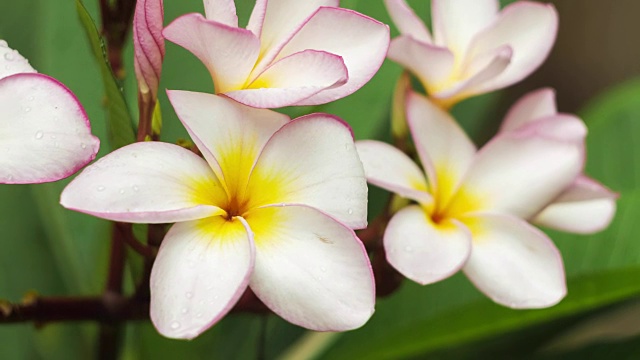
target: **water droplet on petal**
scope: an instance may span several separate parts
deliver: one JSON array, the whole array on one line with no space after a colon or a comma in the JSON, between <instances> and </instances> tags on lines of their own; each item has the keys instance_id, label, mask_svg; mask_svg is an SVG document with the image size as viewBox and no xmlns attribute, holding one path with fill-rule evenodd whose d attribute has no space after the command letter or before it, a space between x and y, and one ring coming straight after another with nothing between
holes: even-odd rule
<instances>
[{"instance_id":1,"label":"water droplet on petal","mask_svg":"<svg viewBox=\"0 0 640 360\"><path fill-rule=\"evenodd\" d=\"M171 323L171 326L170 324L171 329L175 330L179 328L181 326L179 322L175 321Z\"/></svg>"},{"instance_id":2,"label":"water droplet on petal","mask_svg":"<svg viewBox=\"0 0 640 360\"><path fill-rule=\"evenodd\" d=\"M97 189L97 191L101 192L105 190L105 187L103 186L98 186Z\"/></svg>"},{"instance_id":3,"label":"water droplet on petal","mask_svg":"<svg viewBox=\"0 0 640 360\"><path fill-rule=\"evenodd\" d=\"M12 52L14 51L11 51L4 54L4 56L5 60L9 61L13 61L15 57L14 53Z\"/></svg>"},{"instance_id":4,"label":"water droplet on petal","mask_svg":"<svg viewBox=\"0 0 640 360\"><path fill-rule=\"evenodd\" d=\"M8 175L7 177L7 181L11 182L11 180L12 182L14 178L13 175Z\"/></svg>"},{"instance_id":5,"label":"water droplet on petal","mask_svg":"<svg viewBox=\"0 0 640 360\"><path fill-rule=\"evenodd\" d=\"M409 246L406 246L404 250L407 252L413 252L413 248Z\"/></svg>"},{"instance_id":6,"label":"water droplet on petal","mask_svg":"<svg viewBox=\"0 0 640 360\"><path fill-rule=\"evenodd\" d=\"M43 138L44 134L43 131L37 131L35 135L35 138L39 140Z\"/></svg>"},{"instance_id":7,"label":"water droplet on petal","mask_svg":"<svg viewBox=\"0 0 640 360\"><path fill-rule=\"evenodd\" d=\"M119 192L120 194L124 194L125 193L125 189L120 189Z\"/></svg>"},{"instance_id":8,"label":"water droplet on petal","mask_svg":"<svg viewBox=\"0 0 640 360\"><path fill-rule=\"evenodd\" d=\"M326 272L327 269L325 267L321 267L321 271L324 272Z\"/></svg>"},{"instance_id":9,"label":"water droplet on petal","mask_svg":"<svg viewBox=\"0 0 640 360\"><path fill-rule=\"evenodd\" d=\"M185 295L187 299L191 299L193 296L194 295L190 292L187 292Z\"/></svg>"},{"instance_id":10,"label":"water droplet on petal","mask_svg":"<svg viewBox=\"0 0 640 360\"><path fill-rule=\"evenodd\" d=\"M59 147L59 143L58 142L54 142L54 147L57 148Z\"/></svg>"},{"instance_id":11,"label":"water droplet on petal","mask_svg":"<svg viewBox=\"0 0 640 360\"><path fill-rule=\"evenodd\" d=\"M349 144L345 144L344 148L345 146L345 150L349 150L350 146L349 148Z\"/></svg>"},{"instance_id":12,"label":"water droplet on petal","mask_svg":"<svg viewBox=\"0 0 640 360\"><path fill-rule=\"evenodd\" d=\"M25 113L27 113L31 111L31 108L29 107L25 107L24 110Z\"/></svg>"},{"instance_id":13,"label":"water droplet on petal","mask_svg":"<svg viewBox=\"0 0 640 360\"><path fill-rule=\"evenodd\" d=\"M133 191L136 192L140 191L139 190L139 187L135 185L133 187Z\"/></svg>"},{"instance_id":14,"label":"water droplet on petal","mask_svg":"<svg viewBox=\"0 0 640 360\"><path fill-rule=\"evenodd\" d=\"M51 139L56 139L57 138L56 135L51 135Z\"/></svg>"},{"instance_id":15,"label":"water droplet on petal","mask_svg":"<svg viewBox=\"0 0 640 360\"><path fill-rule=\"evenodd\" d=\"M353 209L348 209L348 214L351 215L353 214Z\"/></svg>"},{"instance_id":16,"label":"water droplet on petal","mask_svg":"<svg viewBox=\"0 0 640 360\"><path fill-rule=\"evenodd\" d=\"M35 100L34 99L34 96L29 96L28 100L31 101Z\"/></svg>"},{"instance_id":17,"label":"water droplet on petal","mask_svg":"<svg viewBox=\"0 0 640 360\"><path fill-rule=\"evenodd\" d=\"M182 314L186 314L188 313L188 309L186 308L182 308L181 312Z\"/></svg>"},{"instance_id":18,"label":"water droplet on petal","mask_svg":"<svg viewBox=\"0 0 640 360\"><path fill-rule=\"evenodd\" d=\"M0 40L0 47L4 47L4 48L8 47L8 43L4 40Z\"/></svg>"},{"instance_id":19,"label":"water droplet on petal","mask_svg":"<svg viewBox=\"0 0 640 360\"><path fill-rule=\"evenodd\" d=\"M85 143L81 143L81 147L82 149L86 149L87 145Z\"/></svg>"},{"instance_id":20,"label":"water droplet on petal","mask_svg":"<svg viewBox=\"0 0 640 360\"><path fill-rule=\"evenodd\" d=\"M200 312L196 314L197 319L198 318L200 318L204 315Z\"/></svg>"}]
</instances>

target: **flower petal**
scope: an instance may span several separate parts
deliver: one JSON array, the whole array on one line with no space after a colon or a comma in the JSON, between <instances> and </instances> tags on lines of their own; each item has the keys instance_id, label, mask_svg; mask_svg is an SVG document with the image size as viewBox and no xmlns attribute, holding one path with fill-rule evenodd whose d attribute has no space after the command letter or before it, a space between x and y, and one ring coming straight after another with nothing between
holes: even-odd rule
<instances>
[{"instance_id":1,"label":"flower petal","mask_svg":"<svg viewBox=\"0 0 640 360\"><path fill-rule=\"evenodd\" d=\"M544 88L528 93L520 99L511 107L501 125L500 131L508 131L516 129L531 122L552 116L557 114L555 95L555 91L550 88Z\"/></svg>"},{"instance_id":2,"label":"flower petal","mask_svg":"<svg viewBox=\"0 0 640 360\"><path fill-rule=\"evenodd\" d=\"M348 70L349 79L346 84L337 88L323 91L297 104L298 105L314 105L327 103L344 97L356 91L371 79L381 66L386 56L389 45L389 27L371 18L347 9L322 7L318 10L291 39L278 55L277 60L306 49L322 50L342 57Z\"/></svg>"},{"instance_id":3,"label":"flower petal","mask_svg":"<svg viewBox=\"0 0 640 360\"><path fill-rule=\"evenodd\" d=\"M265 17L267 7L269 0L256 0L256 4L255 4L249 19L248 24L246 28L256 35L256 37L261 38L262 29Z\"/></svg>"},{"instance_id":4,"label":"flower petal","mask_svg":"<svg viewBox=\"0 0 640 360\"><path fill-rule=\"evenodd\" d=\"M199 219L224 213L218 206L226 203L226 195L220 183L206 162L188 150L172 144L156 142L145 142L132 144L114 151L88 167L67 186L61 196L61 203L64 207L110 220L138 223L167 223Z\"/></svg>"},{"instance_id":5,"label":"flower petal","mask_svg":"<svg viewBox=\"0 0 640 360\"><path fill-rule=\"evenodd\" d=\"M255 235L256 249L255 269L249 286L269 308L288 321L300 326L317 331L343 331L358 328L368 320L374 311L375 295L373 275L367 254L362 244L352 230L316 209L304 206L286 206L261 208L250 213L246 219Z\"/></svg>"},{"instance_id":6,"label":"flower petal","mask_svg":"<svg viewBox=\"0 0 640 360\"><path fill-rule=\"evenodd\" d=\"M163 34L167 40L171 41L183 47L191 52L203 62L211 74L216 88L216 93L226 92L244 88L259 55L260 42L254 34L247 30L232 27L216 22L207 20L200 14L187 14L175 20L163 30Z\"/></svg>"},{"instance_id":7,"label":"flower petal","mask_svg":"<svg viewBox=\"0 0 640 360\"><path fill-rule=\"evenodd\" d=\"M334 116L323 114L313 114L296 119L282 127L269 141L262 152L251 174L248 190L252 195L250 208L276 204L301 204L310 206L326 213L353 228L366 228L367 200L367 188L363 168L358 156L350 129L347 124Z\"/></svg>"},{"instance_id":8,"label":"flower petal","mask_svg":"<svg viewBox=\"0 0 640 360\"><path fill-rule=\"evenodd\" d=\"M163 0L141 0L136 3L133 24L134 56L134 64L136 76L139 84L140 92L145 93L150 92L155 100L156 98L165 51L164 37L162 35L164 16Z\"/></svg>"},{"instance_id":9,"label":"flower petal","mask_svg":"<svg viewBox=\"0 0 640 360\"><path fill-rule=\"evenodd\" d=\"M536 122L515 131L501 133L480 150L465 178L463 186L464 191L458 193L452 203L469 204L476 204L479 210L495 211L502 212L526 219L536 214L564 190L581 171L584 157L582 142L559 139L548 122ZM554 125L563 127L567 124L560 119Z\"/></svg>"},{"instance_id":10,"label":"flower petal","mask_svg":"<svg viewBox=\"0 0 640 360\"><path fill-rule=\"evenodd\" d=\"M238 27L238 18L236 14L236 9L234 0L204 0L204 3L206 19L220 23L232 27Z\"/></svg>"},{"instance_id":11,"label":"flower petal","mask_svg":"<svg viewBox=\"0 0 640 360\"><path fill-rule=\"evenodd\" d=\"M457 189L463 177L474 158L476 151L475 145L467 136L464 131L450 115L423 96L413 92L407 96L407 119L420 158L427 173L431 188L431 193L437 197L436 201L444 205Z\"/></svg>"},{"instance_id":12,"label":"flower petal","mask_svg":"<svg viewBox=\"0 0 640 360\"><path fill-rule=\"evenodd\" d=\"M404 0L385 0L385 5L392 20L402 35L408 35L418 41L425 43L432 44L432 39L430 33L424 23L407 4Z\"/></svg>"},{"instance_id":13,"label":"flower petal","mask_svg":"<svg viewBox=\"0 0 640 360\"><path fill-rule=\"evenodd\" d=\"M324 51L306 50L279 60L269 67L252 82L246 89L225 93L226 96L246 105L259 108L276 108L293 105L321 91L344 85L348 79L347 69L341 57Z\"/></svg>"},{"instance_id":14,"label":"flower petal","mask_svg":"<svg viewBox=\"0 0 640 360\"><path fill-rule=\"evenodd\" d=\"M224 180L224 185L229 191L245 185L247 178L260 152L270 137L290 119L286 116L269 110L256 109L242 105L225 97L201 93L182 91L167 91L168 96L179 118L219 179Z\"/></svg>"},{"instance_id":15,"label":"flower petal","mask_svg":"<svg viewBox=\"0 0 640 360\"><path fill-rule=\"evenodd\" d=\"M45 75L33 73L21 73L0 79L0 152L0 183L18 184L51 182L70 176L95 158L99 148L99 140L92 135L89 120L82 106L73 93L58 81ZM18 53L13 53L17 60Z\"/></svg>"},{"instance_id":16,"label":"flower petal","mask_svg":"<svg viewBox=\"0 0 640 360\"><path fill-rule=\"evenodd\" d=\"M9 48L7 42L0 39L0 79L16 74L23 73L35 73L37 72L21 54L16 50Z\"/></svg>"},{"instance_id":17,"label":"flower petal","mask_svg":"<svg viewBox=\"0 0 640 360\"><path fill-rule=\"evenodd\" d=\"M455 62L454 55L447 49L420 42L409 36L401 36L394 39L391 43L388 55L389 59L395 61L415 74L429 93L433 93L437 89L445 83L449 81Z\"/></svg>"},{"instance_id":18,"label":"flower petal","mask_svg":"<svg viewBox=\"0 0 640 360\"><path fill-rule=\"evenodd\" d=\"M433 200L429 193L427 183L423 173L417 165L405 154L396 148L388 144L382 142L370 140L356 142L356 146L360 159L363 164L366 178L368 182L374 185L393 192L399 195L416 201L423 204L431 204Z\"/></svg>"},{"instance_id":19,"label":"flower petal","mask_svg":"<svg viewBox=\"0 0 640 360\"><path fill-rule=\"evenodd\" d=\"M497 16L499 8L499 1L495 0L432 0L432 14L434 26L434 35L436 44L449 48L458 56L464 56L471 41L476 34L491 24Z\"/></svg>"},{"instance_id":20,"label":"flower petal","mask_svg":"<svg viewBox=\"0 0 640 360\"><path fill-rule=\"evenodd\" d=\"M423 285L433 283L449 277L462 268L471 253L471 236L468 230L462 225L451 221L435 224L420 206L412 205L404 208L394 215L390 221L384 233L384 245L387 259L390 264L406 277Z\"/></svg>"},{"instance_id":21,"label":"flower petal","mask_svg":"<svg viewBox=\"0 0 640 360\"><path fill-rule=\"evenodd\" d=\"M542 308L556 305L566 294L565 275L561 255L550 239L542 232L523 221L513 217L500 215L483 214L466 219L466 223L473 222L473 247L471 255L464 268L464 272L479 289L494 301L502 305L513 308Z\"/></svg>"},{"instance_id":22,"label":"flower petal","mask_svg":"<svg viewBox=\"0 0 640 360\"><path fill-rule=\"evenodd\" d=\"M150 281L151 298L150 309L151 319L155 327L163 336L180 339L193 339L219 321L236 303L247 287L253 268L255 256L252 233L239 219L228 221L222 217L214 217L195 221L175 224L164 238L153 266Z\"/></svg>"},{"instance_id":23,"label":"flower petal","mask_svg":"<svg viewBox=\"0 0 640 360\"><path fill-rule=\"evenodd\" d=\"M545 208L533 219L534 223L544 226L564 231L585 234L601 231L609 225L616 211L616 199L618 195L594 180L582 175L577 178L554 202Z\"/></svg>"},{"instance_id":24,"label":"flower petal","mask_svg":"<svg viewBox=\"0 0 640 360\"><path fill-rule=\"evenodd\" d=\"M499 17L493 25L478 35L471 45L469 57L474 58L493 51L497 48L507 45L513 49L513 55L511 63L507 69L493 80L487 83L485 91L489 91L505 87L521 80L538 68L548 55L555 41L558 25L558 15L553 5L526 1L519 1L504 8Z\"/></svg>"}]
</instances>

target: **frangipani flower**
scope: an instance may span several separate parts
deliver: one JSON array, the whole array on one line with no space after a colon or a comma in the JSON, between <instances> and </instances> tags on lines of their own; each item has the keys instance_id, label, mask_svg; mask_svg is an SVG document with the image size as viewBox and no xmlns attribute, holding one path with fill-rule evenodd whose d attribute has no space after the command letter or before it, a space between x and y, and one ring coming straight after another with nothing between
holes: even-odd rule
<instances>
[{"instance_id":1,"label":"frangipani flower","mask_svg":"<svg viewBox=\"0 0 640 360\"><path fill-rule=\"evenodd\" d=\"M550 115L502 132L478 151L452 117L421 95L410 93L407 100L407 118L418 154L426 172L426 177L410 158L392 146L376 141L358 141L357 146L369 182L417 202L398 211L390 221L384 235L384 245L389 263L407 277L421 284L428 284L447 278L461 269L478 288L497 303L514 308L537 308L550 306L561 300L566 294L565 276L560 253L548 237L526 221L534 217L574 182L583 168L585 127L581 120L573 116Z\"/></svg>"},{"instance_id":2,"label":"frangipani flower","mask_svg":"<svg viewBox=\"0 0 640 360\"><path fill-rule=\"evenodd\" d=\"M136 4L133 23L134 57L134 64L136 76L142 96L150 96L151 99L156 99L162 69L162 65L165 54L165 44L162 34L164 14L163 0L139 0Z\"/></svg>"},{"instance_id":3,"label":"frangipani flower","mask_svg":"<svg viewBox=\"0 0 640 360\"><path fill-rule=\"evenodd\" d=\"M55 79L37 72L30 66L29 62L16 51L8 47L6 41L0 39L0 183L11 184L41 183L56 181L71 175L94 159L99 148L99 140L91 134L90 122L81 104L71 91Z\"/></svg>"},{"instance_id":4,"label":"frangipani flower","mask_svg":"<svg viewBox=\"0 0 640 360\"><path fill-rule=\"evenodd\" d=\"M225 95L251 107L272 108L294 105L313 105L327 103L344 97L356 91L372 78L383 62L389 46L389 30L388 26L354 11L338 8L340 0L257 0L246 29L239 28L233 0L204 0L206 18L199 14L188 14L177 19L164 30L163 35L169 40L189 50L203 62L213 77L216 93Z\"/></svg>"},{"instance_id":5,"label":"frangipani flower","mask_svg":"<svg viewBox=\"0 0 640 360\"><path fill-rule=\"evenodd\" d=\"M553 5L526 1L519 1L506 7L499 12L499 0L432 0L433 37L424 24L408 6L404 0L384 0L389 12L402 35L392 40L388 57L408 69L416 75L433 101L444 107L449 107L466 98L503 88L518 82L534 71L547 57L555 41L558 25L558 17Z\"/></svg>"},{"instance_id":6,"label":"frangipani flower","mask_svg":"<svg viewBox=\"0 0 640 360\"><path fill-rule=\"evenodd\" d=\"M366 322L372 314L375 300L373 277L367 253L352 229L366 227L367 186L349 127L337 118L320 114L305 116L289 122L288 117L268 110L252 109L220 96L171 90L168 95L179 117L207 161L176 145L154 142L136 143L111 153L82 172L63 192L60 203L65 207L107 219L139 223L176 223L164 238L151 275L151 319L160 333L171 338L193 338L214 324L231 309L248 286L270 309L290 322L310 329L339 331L357 328Z\"/></svg>"}]
</instances>

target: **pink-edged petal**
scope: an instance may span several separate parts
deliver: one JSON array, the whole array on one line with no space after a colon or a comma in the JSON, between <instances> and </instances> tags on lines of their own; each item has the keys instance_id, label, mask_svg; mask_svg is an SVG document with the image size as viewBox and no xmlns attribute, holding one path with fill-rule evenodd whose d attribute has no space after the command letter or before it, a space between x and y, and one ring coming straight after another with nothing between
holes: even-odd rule
<instances>
[{"instance_id":1,"label":"pink-edged petal","mask_svg":"<svg viewBox=\"0 0 640 360\"><path fill-rule=\"evenodd\" d=\"M348 72L341 57L324 51L306 50L279 60L269 67L252 82L246 89L225 93L226 96L246 105L259 108L276 108L293 105L321 91L344 85L348 79Z\"/></svg>"},{"instance_id":2,"label":"pink-edged petal","mask_svg":"<svg viewBox=\"0 0 640 360\"><path fill-rule=\"evenodd\" d=\"M256 35L259 39L260 38L265 17L267 7L269 0L256 0L256 1L246 28Z\"/></svg>"},{"instance_id":3,"label":"pink-edged petal","mask_svg":"<svg viewBox=\"0 0 640 360\"><path fill-rule=\"evenodd\" d=\"M454 55L447 49L420 42L408 36L401 36L392 40L389 50L388 57L409 70L418 78L430 93L449 80L455 62Z\"/></svg>"},{"instance_id":4,"label":"pink-edged petal","mask_svg":"<svg viewBox=\"0 0 640 360\"><path fill-rule=\"evenodd\" d=\"M349 79L347 83L337 88L323 91L297 104L298 105L314 105L327 103L344 97L356 91L371 79L381 66L386 56L389 45L389 27L369 17L348 9L322 7L318 10L291 39L278 55L277 60L306 49L322 50L342 57L348 70Z\"/></svg>"},{"instance_id":5,"label":"pink-edged petal","mask_svg":"<svg viewBox=\"0 0 640 360\"><path fill-rule=\"evenodd\" d=\"M249 213L246 219L255 235L256 249L255 269L250 282L251 289L269 308L289 322L317 331L345 331L360 327L370 318L374 310L375 294L373 275L367 254L362 244L352 230L322 212L306 206L264 207Z\"/></svg>"},{"instance_id":6,"label":"pink-edged petal","mask_svg":"<svg viewBox=\"0 0 640 360\"><path fill-rule=\"evenodd\" d=\"M249 191L252 195L250 208L273 204L301 204L311 206L324 212L353 228L366 228L367 200L367 188L363 168L357 154L350 127L338 118L324 114L313 114L293 120L276 132L264 148L252 172L249 185Z\"/></svg>"},{"instance_id":7,"label":"pink-edged petal","mask_svg":"<svg viewBox=\"0 0 640 360\"><path fill-rule=\"evenodd\" d=\"M356 147L361 161L364 167L365 175L369 183L395 193L403 197L411 199L425 205L431 204L434 201L429 193L426 179L423 173L417 165L404 153L391 145L382 142L370 140L366 140L356 142Z\"/></svg>"},{"instance_id":8,"label":"pink-edged petal","mask_svg":"<svg viewBox=\"0 0 640 360\"><path fill-rule=\"evenodd\" d=\"M473 41L469 55L472 58L480 56L502 46L509 45L513 50L513 55L511 63L507 69L488 83L485 90L490 91L508 86L521 80L538 68L548 55L555 41L558 27L558 15L553 5L526 1L519 1L504 8L499 17L493 25L478 35Z\"/></svg>"},{"instance_id":9,"label":"pink-edged petal","mask_svg":"<svg viewBox=\"0 0 640 360\"><path fill-rule=\"evenodd\" d=\"M0 79L0 183L18 184L51 182L70 176L94 159L99 148L99 140L91 134L90 122L80 102L71 91L58 81L48 76L35 73L21 73Z\"/></svg>"},{"instance_id":10,"label":"pink-edged petal","mask_svg":"<svg viewBox=\"0 0 640 360\"><path fill-rule=\"evenodd\" d=\"M37 71L30 65L28 60L26 59L16 50L11 49L8 45L6 41L0 39L0 79L16 74L25 73L36 73Z\"/></svg>"},{"instance_id":11,"label":"pink-edged petal","mask_svg":"<svg viewBox=\"0 0 640 360\"><path fill-rule=\"evenodd\" d=\"M182 91L167 91L168 96L179 118L219 179L224 179L225 186L234 188L245 182L248 174L263 147L271 136L290 119L286 116L273 111L248 107L222 96L201 93Z\"/></svg>"},{"instance_id":12,"label":"pink-edged petal","mask_svg":"<svg viewBox=\"0 0 640 360\"><path fill-rule=\"evenodd\" d=\"M206 162L191 152L179 146L160 142L146 142L132 144L112 152L87 168L70 183L62 193L60 202L64 207L110 220L138 223L167 223L199 219L225 213L219 206L226 203L226 195L220 183Z\"/></svg>"},{"instance_id":13,"label":"pink-edged petal","mask_svg":"<svg viewBox=\"0 0 640 360\"><path fill-rule=\"evenodd\" d=\"M217 93L233 91L244 87L255 64L259 54L260 42L256 36L248 30L232 27L216 22L207 20L200 14L187 14L173 21L163 32L166 39L175 43L190 51L202 61L212 75Z\"/></svg>"},{"instance_id":14,"label":"pink-edged petal","mask_svg":"<svg viewBox=\"0 0 640 360\"><path fill-rule=\"evenodd\" d=\"M495 302L505 306L518 309L529 308L543 308L555 305L567 294L563 262L560 253L551 240L541 231L519 219L505 215L483 214L466 219L465 222L472 223L473 248L471 255L463 269L468 278L484 293Z\"/></svg>"},{"instance_id":15,"label":"pink-edged petal","mask_svg":"<svg viewBox=\"0 0 640 360\"><path fill-rule=\"evenodd\" d=\"M154 98L156 97L165 53L165 47L164 38L162 34L164 15L163 0L141 0L136 3L136 9L134 14L133 27L134 53L134 66L136 75L141 93L145 94L150 92Z\"/></svg>"},{"instance_id":16,"label":"pink-edged petal","mask_svg":"<svg viewBox=\"0 0 640 360\"><path fill-rule=\"evenodd\" d=\"M413 92L408 95L406 108L407 120L420 158L427 173L432 193L437 197L436 201L445 205L450 197L454 193L474 158L476 151L475 146L455 120L446 112L421 95Z\"/></svg>"},{"instance_id":17,"label":"pink-edged petal","mask_svg":"<svg viewBox=\"0 0 640 360\"><path fill-rule=\"evenodd\" d=\"M384 233L384 246L388 262L404 276L423 285L433 283L449 277L462 268L471 253L471 235L466 227L456 222L448 220L438 224L434 223L421 207L413 205L404 208L394 215L390 221Z\"/></svg>"},{"instance_id":18,"label":"pink-edged petal","mask_svg":"<svg viewBox=\"0 0 640 360\"><path fill-rule=\"evenodd\" d=\"M408 35L417 40L424 43L432 43L431 35L424 23L407 4L404 0L385 0L386 7L392 20L402 35Z\"/></svg>"},{"instance_id":19,"label":"pink-edged petal","mask_svg":"<svg viewBox=\"0 0 640 360\"><path fill-rule=\"evenodd\" d=\"M550 88L544 88L528 93L520 99L511 107L501 125L500 131L508 131L513 130L532 122L557 114L555 91Z\"/></svg>"},{"instance_id":20,"label":"pink-edged petal","mask_svg":"<svg viewBox=\"0 0 640 360\"><path fill-rule=\"evenodd\" d=\"M559 139L556 129L561 128L572 129L576 124L559 121L552 124L545 122L536 122L515 131L501 133L479 151L465 178L463 186L465 191L457 195L453 202L472 204L479 209L507 213L526 219L536 214L571 184L582 169L584 156L582 142Z\"/></svg>"},{"instance_id":21,"label":"pink-edged petal","mask_svg":"<svg viewBox=\"0 0 640 360\"><path fill-rule=\"evenodd\" d=\"M205 15L208 20L215 21L227 25L231 27L238 27L238 18L236 14L236 9L234 0L204 0Z\"/></svg>"},{"instance_id":22,"label":"pink-edged petal","mask_svg":"<svg viewBox=\"0 0 640 360\"><path fill-rule=\"evenodd\" d=\"M499 8L499 0L432 0L432 14L434 26L434 35L436 44L447 47L453 51L458 56L464 56L471 41L477 33L487 27L494 21L497 16Z\"/></svg>"},{"instance_id":23,"label":"pink-edged petal","mask_svg":"<svg viewBox=\"0 0 640 360\"><path fill-rule=\"evenodd\" d=\"M241 219L227 220L222 217L214 217L200 220L175 224L165 237L154 262L150 280L151 301L150 306L151 319L158 332L166 337L180 339L192 339L212 326L231 310L245 290L249 282L255 259L255 252L252 233Z\"/></svg>"},{"instance_id":24,"label":"pink-edged petal","mask_svg":"<svg viewBox=\"0 0 640 360\"><path fill-rule=\"evenodd\" d=\"M583 234L587 234L601 231L609 225L616 211L616 200L618 195L594 180L582 175L577 178L555 201L542 210L532 221L536 224L564 231Z\"/></svg>"}]
</instances>

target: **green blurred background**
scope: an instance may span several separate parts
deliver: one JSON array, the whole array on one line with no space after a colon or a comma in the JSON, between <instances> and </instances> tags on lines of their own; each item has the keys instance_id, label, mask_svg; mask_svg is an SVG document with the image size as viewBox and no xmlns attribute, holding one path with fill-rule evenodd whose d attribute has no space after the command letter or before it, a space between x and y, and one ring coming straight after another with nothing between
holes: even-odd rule
<instances>
[{"instance_id":1,"label":"green blurred background","mask_svg":"<svg viewBox=\"0 0 640 360\"><path fill-rule=\"evenodd\" d=\"M373 318L361 329L332 337L312 354L322 359L432 359L513 358L562 359L640 358L640 208L640 134L640 49L633 35L640 33L640 1L563 0L554 2L560 14L560 31L556 46L548 61L528 80L504 91L475 98L457 105L453 112L479 144L491 137L511 103L524 93L542 86L556 87L560 111L578 113L589 126L587 173L621 194L615 219L608 231L585 237L549 231L564 256L570 295L558 305L548 310L513 311L489 302L460 274L438 284L424 287L406 281L396 293L379 301ZM107 222L64 210L57 204L60 191L68 181L34 186L0 186L0 299L18 301L31 290L43 295L88 295L101 293L105 283L109 243ZM1 0L0 5L0 37L28 58L36 69L62 80L81 100L92 121L94 131L103 141L100 157L108 151L102 80L77 14L74 0ZM128 324L122 355L124 359L160 359L180 357L192 359L255 359L262 327L266 322L265 358L276 358L306 332L274 316L231 315L193 342L162 339L147 322ZM94 358L97 324L28 325L0 326L0 359L85 359ZM374 79L359 92L343 100L322 107L285 109L292 117L316 110L337 114L352 125L357 138L388 138L390 98L401 68L387 61ZM203 65L185 50L168 43L161 88L213 91L212 82ZM173 142L187 136L161 91L164 120L163 140ZM342 5L390 23L381 0L342 0ZM201 11L200 0L165 0L167 23L182 13ZM124 90L131 112L136 115L136 86L133 74L131 43L126 50L127 74ZM372 188L370 216L375 216L388 194ZM254 0L236 0L241 23L247 19ZM427 20L428 0L408 1ZM84 0L89 12L97 19L97 0Z\"/></svg>"}]
</instances>

